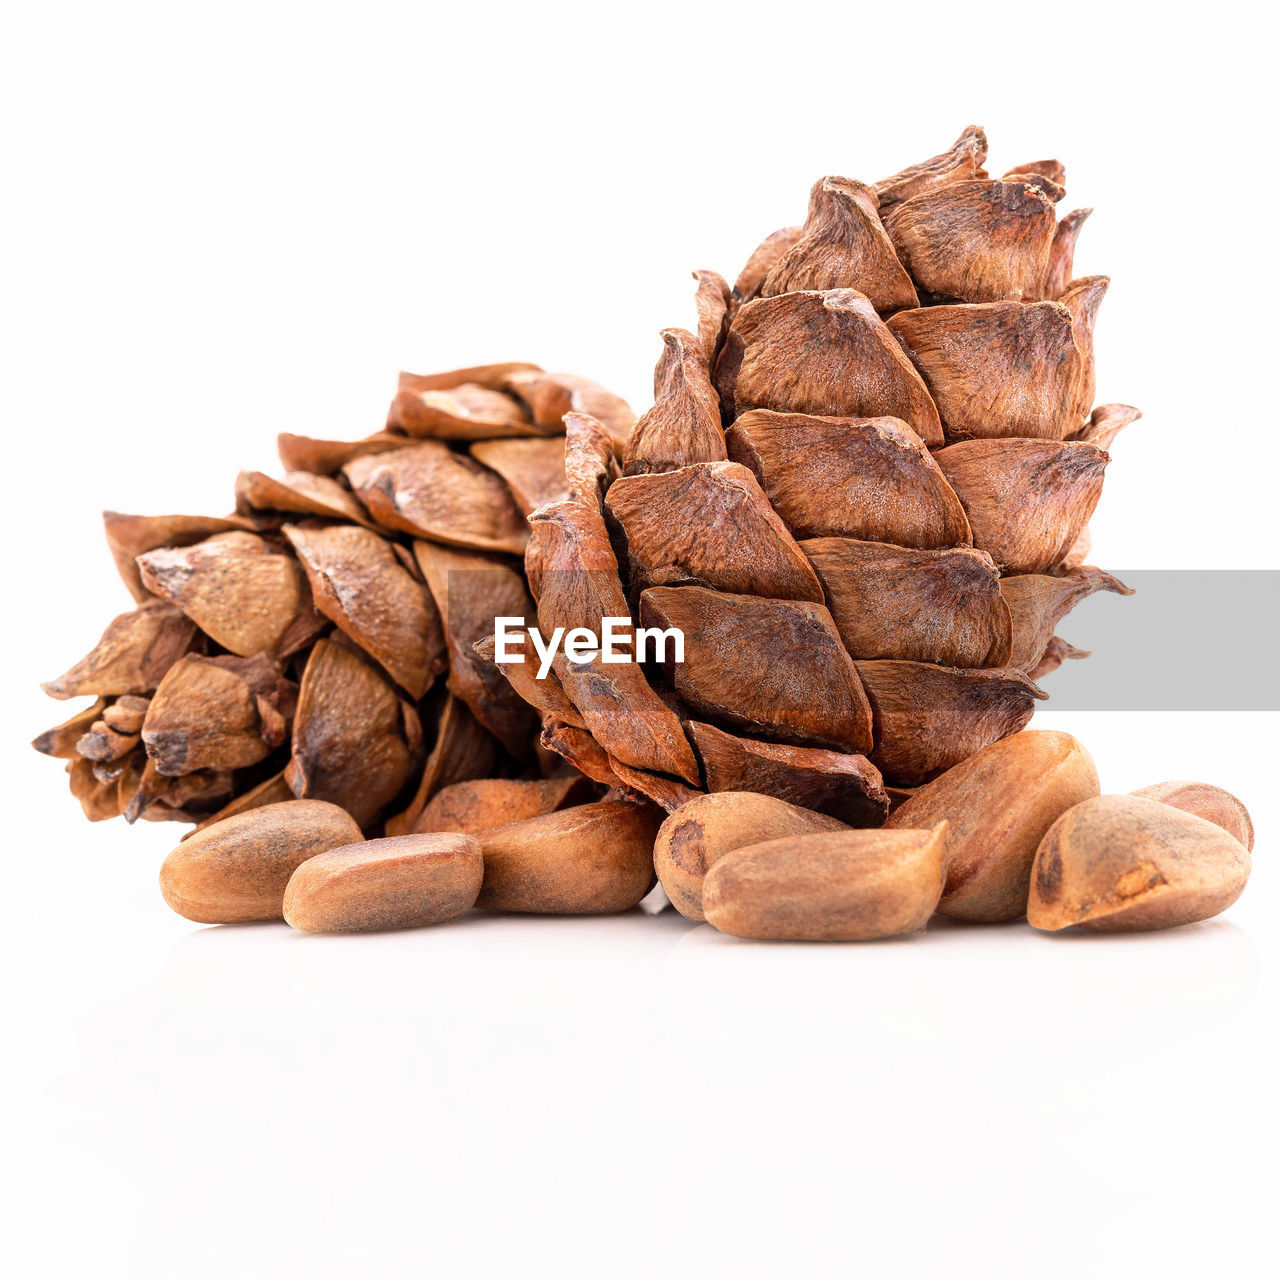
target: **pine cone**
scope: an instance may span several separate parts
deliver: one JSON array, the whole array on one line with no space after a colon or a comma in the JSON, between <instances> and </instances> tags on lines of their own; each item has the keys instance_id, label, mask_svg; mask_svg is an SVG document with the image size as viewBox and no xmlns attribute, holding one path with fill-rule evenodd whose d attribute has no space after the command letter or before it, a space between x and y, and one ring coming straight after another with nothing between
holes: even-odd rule
<instances>
[{"instance_id":1,"label":"pine cone","mask_svg":"<svg viewBox=\"0 0 1280 1280\"><path fill-rule=\"evenodd\" d=\"M610 454L635 420L625 402L585 378L547 373L533 364L506 364L402 378L384 430L355 443L280 436L281 479L243 471L235 484L236 513L224 518L105 515L107 542L138 607L112 621L93 652L44 688L57 699L93 694L95 704L35 740L36 749L66 761L73 791L90 819L213 821L274 801L303 797L339 803L367 831L412 832L431 799L448 784L493 777L524 780L525 793L506 788L489 805L533 804L536 810L592 799L600 792L538 743L538 717L473 646L492 631L495 615L532 612L520 559L528 538L525 515L568 494L562 419L582 409L593 413Z\"/></svg>"},{"instance_id":2,"label":"pine cone","mask_svg":"<svg viewBox=\"0 0 1280 1280\"><path fill-rule=\"evenodd\" d=\"M568 500L533 511L526 563L543 635L625 612L642 626L677 627L685 634L684 660L653 671L556 659L554 679L532 681L527 664L503 670L544 717L543 743L595 778L675 807L696 790L756 790L870 826L879 823L893 800L1027 723L1042 692L1033 680L1079 652L1053 634L1065 612L1094 590L1129 591L1083 559L1112 439L1140 413L1123 404L1094 407L1093 328L1106 277L1071 278L1074 243L1088 209L1055 218L1065 172L1057 160L1017 166L998 181L985 172L986 135L970 127L949 151L873 185L835 176L815 183L805 225L775 232L755 250L732 290L716 272L696 271L697 332L664 330L653 404L629 434L618 479L583 444L593 424L570 424L567 471L591 476Z\"/></svg>"},{"instance_id":3,"label":"pine cone","mask_svg":"<svg viewBox=\"0 0 1280 1280\"><path fill-rule=\"evenodd\" d=\"M870 827L911 789L1026 724L1041 693L1033 680L1078 652L1054 633L1069 608L1093 591L1128 589L1083 561L1111 441L1139 412L1122 404L1094 407L1093 328L1106 277L1071 278L1074 243L1088 210L1055 217L1065 175L1057 160L1028 163L990 180L983 130L970 127L949 151L873 185L833 176L814 184L805 225L774 232L751 256L732 289L714 271L695 272L697 331L665 330L652 407L637 421L621 399L585 380L515 363L402 377L384 430L354 443L281 435L282 479L242 472L229 518L106 516L108 543L139 607L113 621L95 650L47 689L54 697L96 696L95 705L37 739L36 748L65 760L87 816L208 821L293 796L332 800L369 831L399 834L467 820L431 800L449 784L504 777L521 785L455 795L485 812L537 812L611 788L673 808L701 791L753 790ZM684 632L684 661L643 665L557 659L540 680L527 634L522 665L495 662L498 617L533 617L544 636L618 617ZM549 789L539 780L575 771L591 782Z\"/></svg>"}]
</instances>

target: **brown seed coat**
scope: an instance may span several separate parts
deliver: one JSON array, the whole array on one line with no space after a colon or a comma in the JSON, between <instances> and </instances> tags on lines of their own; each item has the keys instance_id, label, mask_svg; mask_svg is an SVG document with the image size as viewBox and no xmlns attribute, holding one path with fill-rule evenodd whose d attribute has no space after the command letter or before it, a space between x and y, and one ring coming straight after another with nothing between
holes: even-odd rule
<instances>
[{"instance_id":1,"label":"brown seed coat","mask_svg":"<svg viewBox=\"0 0 1280 1280\"><path fill-rule=\"evenodd\" d=\"M670 901L683 916L696 921L703 921L702 888L707 871L719 858L738 848L784 837L847 829L844 823L827 815L819 814L777 798L746 791L723 791L693 798L670 814L663 822L655 840L653 854L655 870Z\"/></svg>"},{"instance_id":2,"label":"brown seed coat","mask_svg":"<svg viewBox=\"0 0 1280 1280\"><path fill-rule=\"evenodd\" d=\"M747 939L813 941L867 941L910 934L922 929L936 906L943 887L948 828L942 823L931 830L859 830L787 837L742 848L715 861L703 883L703 904L707 920L722 932Z\"/></svg>"},{"instance_id":3,"label":"brown seed coat","mask_svg":"<svg viewBox=\"0 0 1280 1280\"><path fill-rule=\"evenodd\" d=\"M1217 825L1160 801L1134 796L1104 795L1072 807L1049 829L1036 852L1027 917L1035 928L1054 931L1073 926L1099 931L1141 931L1175 927L1215 916L1232 904L1242 892L1250 873L1250 854L1242 844Z\"/></svg>"},{"instance_id":4,"label":"brown seed coat","mask_svg":"<svg viewBox=\"0 0 1280 1280\"><path fill-rule=\"evenodd\" d=\"M1160 802L1194 815L1221 827L1252 852L1255 836L1252 820L1245 805L1233 794L1210 784L1191 781L1170 781L1149 786L1132 792L1134 796Z\"/></svg>"},{"instance_id":5,"label":"brown seed coat","mask_svg":"<svg viewBox=\"0 0 1280 1280\"><path fill-rule=\"evenodd\" d=\"M645 895L653 881L652 844L663 815L659 808L617 800L606 800L546 814L482 833L479 837L484 860L484 884L476 905L490 910L558 914L607 914L628 910Z\"/></svg>"},{"instance_id":6,"label":"brown seed coat","mask_svg":"<svg viewBox=\"0 0 1280 1280\"><path fill-rule=\"evenodd\" d=\"M465 913L473 907L484 877L479 843L470 834L432 833L374 839L327 850L301 863L288 881L283 900L283 916L294 929L312 933L347 933L415 928L441 923Z\"/></svg>"},{"instance_id":7,"label":"brown seed coat","mask_svg":"<svg viewBox=\"0 0 1280 1280\"><path fill-rule=\"evenodd\" d=\"M491 778L457 782L441 789L424 809L416 825L417 833L444 832L476 833L559 810L567 805L589 802L597 793L585 778L578 776L541 780L526 780Z\"/></svg>"},{"instance_id":8,"label":"brown seed coat","mask_svg":"<svg viewBox=\"0 0 1280 1280\"><path fill-rule=\"evenodd\" d=\"M885 825L890 828L928 828L945 819L950 825L945 889L937 909L941 914L968 921L989 923L1015 919L1026 913L1032 865L1044 832L1069 808L1100 793L1096 769L1086 749L1067 733L1025 730L986 747L922 787L896 809Z\"/></svg>"},{"instance_id":9,"label":"brown seed coat","mask_svg":"<svg viewBox=\"0 0 1280 1280\"><path fill-rule=\"evenodd\" d=\"M160 888L169 906L179 914L200 923L230 923L281 918L286 885L295 869L309 858L340 845L348 845L361 839L359 827L348 813L336 805L314 800L294 800L258 808L229 818L191 836L169 854L160 871Z\"/></svg>"}]
</instances>

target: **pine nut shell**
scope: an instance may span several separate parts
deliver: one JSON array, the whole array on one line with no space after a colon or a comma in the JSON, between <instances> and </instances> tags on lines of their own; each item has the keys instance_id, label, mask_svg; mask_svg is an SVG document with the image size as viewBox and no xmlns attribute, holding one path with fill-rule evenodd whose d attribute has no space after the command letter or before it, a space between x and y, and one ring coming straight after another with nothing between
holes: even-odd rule
<instances>
[{"instance_id":1,"label":"pine nut shell","mask_svg":"<svg viewBox=\"0 0 1280 1280\"><path fill-rule=\"evenodd\" d=\"M1054 931L1073 926L1100 931L1135 931L1168 928L1210 918L1231 905L1243 890L1252 866L1249 851L1231 835L1211 822L1158 801L1136 796L1104 795L1075 806L1053 824L1039 846L1034 864L1027 919L1037 929Z\"/></svg>"},{"instance_id":2,"label":"pine nut shell","mask_svg":"<svg viewBox=\"0 0 1280 1280\"><path fill-rule=\"evenodd\" d=\"M708 922L723 932L748 939L814 941L866 941L910 934L922 928L934 911L943 887L947 840L945 822L930 830L857 830L782 838L742 848L715 861L703 882L703 904Z\"/></svg>"},{"instance_id":3,"label":"pine nut shell","mask_svg":"<svg viewBox=\"0 0 1280 1280\"><path fill-rule=\"evenodd\" d=\"M361 841L360 829L350 815L337 805L315 800L294 800L265 806L228 818L192 835L169 854L160 871L160 888L169 906L180 915L200 923L230 923L281 918L286 886L294 870L309 858L333 848Z\"/></svg>"},{"instance_id":4,"label":"pine nut shell","mask_svg":"<svg viewBox=\"0 0 1280 1280\"><path fill-rule=\"evenodd\" d=\"M382 838L329 849L302 863L290 878L283 899L283 916L293 928L310 933L348 933L414 928L440 923L467 912L474 904L484 875L480 847L473 836L460 833L431 833Z\"/></svg>"}]
</instances>

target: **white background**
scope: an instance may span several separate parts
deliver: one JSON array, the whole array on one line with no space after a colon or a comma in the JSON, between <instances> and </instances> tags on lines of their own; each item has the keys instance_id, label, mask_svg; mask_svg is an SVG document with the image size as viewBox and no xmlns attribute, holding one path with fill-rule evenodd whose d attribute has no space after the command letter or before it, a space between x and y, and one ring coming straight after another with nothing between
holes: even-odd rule
<instances>
[{"instance_id":1,"label":"white background","mask_svg":"<svg viewBox=\"0 0 1280 1280\"><path fill-rule=\"evenodd\" d=\"M432 932L358 939L293 937L284 926L198 928L166 912L154 880L175 828L85 824L57 766L24 742L67 713L34 688L76 660L127 601L101 541L98 510L225 512L239 467L272 468L278 429L354 438L379 427L398 370L522 358L591 375L645 407L660 327L692 324L690 268L712 266L731 278L764 233L802 219L809 184L825 172L875 179L944 148L970 122L988 127L994 173L1051 154L1068 163L1069 206L1093 204L1076 271L1114 276L1098 333L1099 397L1140 404L1147 417L1119 439L1095 527L1095 560L1109 568L1275 567L1275 163L1271 50L1252 5L1216 4L1195 13L1146 5L779 5L14 5L0 50L5 172L1 355L5 457L5 915L10 1041L3 1064L11 1211L0 1252L19 1276L818 1275L1259 1276L1273 1255L1278 881L1275 716L1040 714L1086 740L1109 791L1187 775L1231 786L1256 813L1258 869L1244 900L1218 921L1148 938L1039 937L1025 927L934 929L909 942L848 948L751 946L676 919L468 919ZM1220 652L1187 654L1187 680L1206 662L1250 663L1273 681L1275 636L1239 636L1224 617Z\"/></svg>"}]
</instances>

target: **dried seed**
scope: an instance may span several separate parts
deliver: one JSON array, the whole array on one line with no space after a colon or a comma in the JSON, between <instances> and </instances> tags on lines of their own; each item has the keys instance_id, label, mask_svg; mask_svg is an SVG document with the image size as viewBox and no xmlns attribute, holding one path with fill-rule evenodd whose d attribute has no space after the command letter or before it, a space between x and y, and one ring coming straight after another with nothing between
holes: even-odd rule
<instances>
[{"instance_id":1,"label":"dried seed","mask_svg":"<svg viewBox=\"0 0 1280 1280\"><path fill-rule=\"evenodd\" d=\"M719 399L711 383L698 339L683 329L667 329L662 332L663 351L655 370L654 389L655 405L638 419L623 451L624 475L671 471L691 463L720 460L726 458Z\"/></svg>"},{"instance_id":2,"label":"dried seed","mask_svg":"<svg viewBox=\"0 0 1280 1280\"><path fill-rule=\"evenodd\" d=\"M447 667L442 621L429 594L400 563L387 540L366 529L349 525L321 527L286 526L283 531L307 574L317 608L385 668L392 678L417 700Z\"/></svg>"},{"instance_id":3,"label":"dried seed","mask_svg":"<svg viewBox=\"0 0 1280 1280\"><path fill-rule=\"evenodd\" d=\"M905 421L927 444L941 444L943 437L936 407L917 371L865 296L851 288L818 292L800 292L759 299L743 306L734 318L716 369L716 383L729 418L760 408L808 414L867 417L889 415Z\"/></svg>"},{"instance_id":4,"label":"dried seed","mask_svg":"<svg viewBox=\"0 0 1280 1280\"><path fill-rule=\"evenodd\" d=\"M324 625L313 610L303 573L294 559L256 534L239 531L216 535L190 547L157 549L137 557L145 587L182 610L198 627L229 652L246 658L258 653L284 653L307 642Z\"/></svg>"},{"instance_id":5,"label":"dried seed","mask_svg":"<svg viewBox=\"0 0 1280 1280\"><path fill-rule=\"evenodd\" d=\"M565 415L564 469L566 474L568 499L603 511L604 493L620 473L611 438L602 424L588 414L570 413Z\"/></svg>"},{"instance_id":6,"label":"dried seed","mask_svg":"<svg viewBox=\"0 0 1280 1280\"><path fill-rule=\"evenodd\" d=\"M930 193L958 183L986 178L985 163L988 147L985 131L980 126L968 126L948 151L913 165L875 184L882 215L894 205L916 196Z\"/></svg>"},{"instance_id":7,"label":"dried seed","mask_svg":"<svg viewBox=\"0 0 1280 1280\"><path fill-rule=\"evenodd\" d=\"M1036 669L1043 660L1057 624L1080 602L1102 589L1122 595L1132 595L1133 591L1111 575L1095 567L1086 566L1071 570L1063 576L1024 574L1002 579L998 586L1012 620L1013 645L1007 664L1028 672Z\"/></svg>"},{"instance_id":8,"label":"dried seed","mask_svg":"<svg viewBox=\"0 0 1280 1280\"><path fill-rule=\"evenodd\" d=\"M288 472L308 472L318 475L330 476L340 472L345 465L356 458L389 452L410 446L415 442L409 437L386 432L377 432L358 441L330 441L288 433L280 433L277 437L277 451L282 464Z\"/></svg>"},{"instance_id":9,"label":"dried seed","mask_svg":"<svg viewBox=\"0 0 1280 1280\"><path fill-rule=\"evenodd\" d=\"M968 181L915 197L893 208L884 221L893 246L919 288L935 297L973 303L1037 298L1048 275L1050 248L1057 225L1053 202L1040 186L1018 182Z\"/></svg>"},{"instance_id":10,"label":"dried seed","mask_svg":"<svg viewBox=\"0 0 1280 1280\"><path fill-rule=\"evenodd\" d=\"M248 516L260 511L286 512L323 518L349 520L359 524L369 523L362 508L347 489L327 475L318 475L306 470L288 471L282 481L255 471L241 471L236 481L236 504L238 513Z\"/></svg>"},{"instance_id":11,"label":"dried seed","mask_svg":"<svg viewBox=\"0 0 1280 1280\"><path fill-rule=\"evenodd\" d=\"M963 670L905 661L859 661L855 665L874 713L876 746L868 755L887 780L904 787L917 785L952 767L989 744L1022 729L1031 718L1035 700L1046 697L1023 672L1010 668Z\"/></svg>"},{"instance_id":12,"label":"dried seed","mask_svg":"<svg viewBox=\"0 0 1280 1280\"><path fill-rule=\"evenodd\" d=\"M972 536L961 503L921 439L906 424L894 418L826 418L759 410L742 415L726 435L731 459L751 468L778 515L797 538L843 536L929 549L972 544Z\"/></svg>"},{"instance_id":13,"label":"dried seed","mask_svg":"<svg viewBox=\"0 0 1280 1280\"><path fill-rule=\"evenodd\" d=\"M1143 416L1141 410L1124 404L1108 404L1095 407L1089 422L1071 437L1088 442L1105 451L1109 450L1116 437L1123 429Z\"/></svg>"},{"instance_id":14,"label":"dried seed","mask_svg":"<svg viewBox=\"0 0 1280 1280\"><path fill-rule=\"evenodd\" d=\"M1066 733L1025 730L986 747L919 789L895 811L886 824L890 828L928 828L943 820L950 824L945 888L937 910L956 919L987 923L1015 919L1026 913L1032 866L1039 843L1052 823L1073 806L1100 793L1094 762L1081 744Z\"/></svg>"},{"instance_id":15,"label":"dried seed","mask_svg":"<svg viewBox=\"0 0 1280 1280\"><path fill-rule=\"evenodd\" d=\"M696 785L699 778L696 761L677 717L648 684L638 664L570 663L561 651L553 665L565 693L600 746L609 755L635 768L676 776ZM567 633L580 626L599 636L603 618L630 615L603 518L590 507L568 502L547 506L530 517L535 543L540 547L541 579L537 613L541 633L551 636L559 626Z\"/></svg>"},{"instance_id":16,"label":"dried seed","mask_svg":"<svg viewBox=\"0 0 1280 1280\"><path fill-rule=\"evenodd\" d=\"M723 791L691 799L667 817L656 835L653 852L654 867L670 901L683 916L696 921L703 921L702 887L707 872L718 859L742 847L784 837L845 830L845 824L833 817L813 812L777 798L746 791Z\"/></svg>"},{"instance_id":17,"label":"dried seed","mask_svg":"<svg viewBox=\"0 0 1280 1280\"><path fill-rule=\"evenodd\" d=\"M486 777L494 771L499 749L495 740L479 723L462 700L447 694L438 721L436 740L429 754L413 797L405 809L387 820L384 831L389 836L413 833L427 804L436 793L453 783Z\"/></svg>"},{"instance_id":18,"label":"dried seed","mask_svg":"<svg viewBox=\"0 0 1280 1280\"><path fill-rule=\"evenodd\" d=\"M426 807L416 825L417 833L456 832L472 834L555 811L569 805L589 802L598 794L585 778L571 776L552 779L526 780L491 778L459 782L441 789Z\"/></svg>"},{"instance_id":19,"label":"dried seed","mask_svg":"<svg viewBox=\"0 0 1280 1280\"><path fill-rule=\"evenodd\" d=\"M469 457L453 451L442 441L425 441L391 453L356 458L342 468L356 494L378 524L388 529L468 549L521 553L528 537L523 518L501 478Z\"/></svg>"},{"instance_id":20,"label":"dried seed","mask_svg":"<svg viewBox=\"0 0 1280 1280\"><path fill-rule=\"evenodd\" d=\"M401 386L392 402L386 422L388 430L398 430L416 438L466 441L537 435L528 414L519 402L502 392L474 383L460 383L451 388L419 389Z\"/></svg>"},{"instance_id":21,"label":"dried seed","mask_svg":"<svg viewBox=\"0 0 1280 1280\"><path fill-rule=\"evenodd\" d=\"M307 859L332 848L361 840L361 833L350 815L338 806L314 800L294 800L258 808L210 826L179 845L167 856L160 872L160 888L168 905L177 913L198 923L230 923L281 918L285 888L294 870Z\"/></svg>"},{"instance_id":22,"label":"dried seed","mask_svg":"<svg viewBox=\"0 0 1280 1280\"><path fill-rule=\"evenodd\" d=\"M865 941L911 934L922 928L937 905L943 884L948 828L942 823L931 830L856 830L786 837L741 848L715 861L703 883L703 904L707 920L721 932L749 939L813 941Z\"/></svg>"},{"instance_id":23,"label":"dried seed","mask_svg":"<svg viewBox=\"0 0 1280 1280\"><path fill-rule=\"evenodd\" d=\"M739 306L758 297L768 274L803 235L803 227L786 227L772 233L753 251L736 280L732 290L732 300Z\"/></svg>"},{"instance_id":24,"label":"dried seed","mask_svg":"<svg viewBox=\"0 0 1280 1280\"><path fill-rule=\"evenodd\" d=\"M506 439L478 441L470 446L471 456L478 462L496 472L506 483L518 507L526 516L534 509L549 502L564 500L568 495L565 461L566 443L559 437L534 439Z\"/></svg>"},{"instance_id":25,"label":"dried seed","mask_svg":"<svg viewBox=\"0 0 1280 1280\"><path fill-rule=\"evenodd\" d=\"M143 586L136 559L141 554L158 548L184 546L202 541L214 535L245 528L245 521L239 518L217 518L197 516L140 516L105 510L103 517L106 540L120 575L137 601L142 602L149 598L149 591Z\"/></svg>"},{"instance_id":26,"label":"dried seed","mask_svg":"<svg viewBox=\"0 0 1280 1280\"><path fill-rule=\"evenodd\" d=\"M482 833L479 837L484 861L484 884L476 905L490 910L561 914L604 914L625 911L640 901L653 882L652 845L663 814L653 805L640 805L618 800L605 800L532 818Z\"/></svg>"},{"instance_id":27,"label":"dried seed","mask_svg":"<svg viewBox=\"0 0 1280 1280\"><path fill-rule=\"evenodd\" d=\"M986 553L968 548L948 550L917 550L884 543L825 537L801 542L801 549L816 569L838 632L851 657L863 659L903 659L959 667L993 667L1009 664L1011 648L1011 621L994 564Z\"/></svg>"},{"instance_id":28,"label":"dried seed","mask_svg":"<svg viewBox=\"0 0 1280 1280\"><path fill-rule=\"evenodd\" d=\"M1043 839L1035 856L1027 921L1038 929L1053 931L1073 926L1100 931L1129 931L1168 928L1209 918L1231 905L1243 890L1252 865L1248 849L1219 826L1162 802L1135 796L1103 795L1073 807L1054 823Z\"/></svg>"},{"instance_id":29,"label":"dried seed","mask_svg":"<svg viewBox=\"0 0 1280 1280\"><path fill-rule=\"evenodd\" d=\"M346 933L414 928L441 923L467 912L474 904L484 876L479 844L472 836L456 833L406 835L363 841L321 852L299 865L288 881L283 900L283 916L294 929L314 933Z\"/></svg>"},{"instance_id":30,"label":"dried seed","mask_svg":"<svg viewBox=\"0 0 1280 1280\"><path fill-rule=\"evenodd\" d=\"M1243 803L1231 793L1210 784L1188 781L1170 781L1142 788L1131 794L1140 798L1161 802L1210 822L1226 831L1252 853L1254 845L1254 828L1248 811Z\"/></svg>"},{"instance_id":31,"label":"dried seed","mask_svg":"<svg viewBox=\"0 0 1280 1280\"><path fill-rule=\"evenodd\" d=\"M1087 442L1012 439L961 441L936 452L935 459L963 506L973 533L973 545L990 553L998 565L1007 573L1043 573L1061 567L1097 504L1109 455Z\"/></svg>"},{"instance_id":32,"label":"dried seed","mask_svg":"<svg viewBox=\"0 0 1280 1280\"><path fill-rule=\"evenodd\" d=\"M179 776L203 769L228 770L243 768L258 762L288 739L288 726L296 706L297 686L283 678L279 666L262 653L251 658L187 656L175 664L162 680L148 708L140 736L158 772L166 776Z\"/></svg>"},{"instance_id":33,"label":"dried seed","mask_svg":"<svg viewBox=\"0 0 1280 1280\"><path fill-rule=\"evenodd\" d=\"M1082 420L1076 406L1084 359L1074 339L1071 312L1059 302L999 302L926 307L897 314L888 323L924 379L949 438L1033 437L1060 440L1080 429Z\"/></svg>"},{"instance_id":34,"label":"dried seed","mask_svg":"<svg viewBox=\"0 0 1280 1280\"><path fill-rule=\"evenodd\" d=\"M717 272L706 270L696 270L692 274L697 284L695 303L698 319L697 333L698 343L704 363L709 370L713 368L728 325L731 300L731 291L726 281Z\"/></svg>"},{"instance_id":35,"label":"dried seed","mask_svg":"<svg viewBox=\"0 0 1280 1280\"><path fill-rule=\"evenodd\" d=\"M55 758L74 760L79 754L77 747L79 740L102 715L106 705L105 700L99 697L91 706L73 715L60 724L42 733L32 741L32 747L39 752Z\"/></svg>"},{"instance_id":36,"label":"dried seed","mask_svg":"<svg viewBox=\"0 0 1280 1280\"><path fill-rule=\"evenodd\" d=\"M821 602L824 596L816 575L748 468L733 462L696 463L671 472L624 477L610 487L606 500L607 511L623 530L632 592L651 586L696 581L728 592Z\"/></svg>"},{"instance_id":37,"label":"dried seed","mask_svg":"<svg viewBox=\"0 0 1280 1280\"><path fill-rule=\"evenodd\" d=\"M879 313L885 313L920 305L913 284L897 257L877 213L878 199L875 189L848 178L830 176L821 179L811 188L808 215L800 238L770 271L760 292L765 297L800 290L856 289L868 298Z\"/></svg>"},{"instance_id":38,"label":"dried seed","mask_svg":"<svg viewBox=\"0 0 1280 1280\"><path fill-rule=\"evenodd\" d=\"M408 776L411 754L406 738L402 704L389 683L357 652L332 640L317 641L303 673L292 738L292 756L285 775L297 797L331 801L344 807L361 827L373 821L401 790Z\"/></svg>"},{"instance_id":39,"label":"dried seed","mask_svg":"<svg viewBox=\"0 0 1280 1280\"><path fill-rule=\"evenodd\" d=\"M1073 277L1073 264L1075 247L1081 229L1093 210L1088 208L1074 210L1066 215L1058 222L1051 244L1046 279L1040 294L1047 299L1061 299Z\"/></svg>"},{"instance_id":40,"label":"dried seed","mask_svg":"<svg viewBox=\"0 0 1280 1280\"><path fill-rule=\"evenodd\" d=\"M171 666L191 648L196 636L196 625L178 610L158 601L151 601L130 612L117 616L108 626L94 649L60 677L41 686L50 697L65 699L88 694L101 696L148 693L154 689Z\"/></svg>"},{"instance_id":41,"label":"dried seed","mask_svg":"<svg viewBox=\"0 0 1280 1280\"><path fill-rule=\"evenodd\" d=\"M528 759L538 722L532 709L520 698L497 667L474 649L476 644L491 633L498 616L531 617L534 607L518 571L502 560L419 541L414 543L414 553L442 620L449 653L448 688L465 701L481 724L516 757Z\"/></svg>"},{"instance_id":42,"label":"dried seed","mask_svg":"<svg viewBox=\"0 0 1280 1280\"><path fill-rule=\"evenodd\" d=\"M528 406L535 425L548 434L560 433L565 414L572 412L584 413L597 419L608 431L616 447L621 449L637 420L626 401L591 380L573 374L549 373L540 370L513 373L503 380L503 389L517 396Z\"/></svg>"},{"instance_id":43,"label":"dried seed","mask_svg":"<svg viewBox=\"0 0 1280 1280\"><path fill-rule=\"evenodd\" d=\"M738 737L706 724L691 721L687 728L704 771L708 792L748 791L770 796L807 809L832 816L853 827L880 827L888 813L888 801L879 772L864 755L782 745Z\"/></svg>"},{"instance_id":44,"label":"dried seed","mask_svg":"<svg viewBox=\"0 0 1280 1280\"><path fill-rule=\"evenodd\" d=\"M871 712L852 661L842 646L829 612L822 605L718 593L701 587L649 588L640 599L643 626L677 627L684 632L684 663L664 663L678 697L697 713L728 726L762 734L795 745L811 745L855 752L868 751L871 745Z\"/></svg>"}]
</instances>

